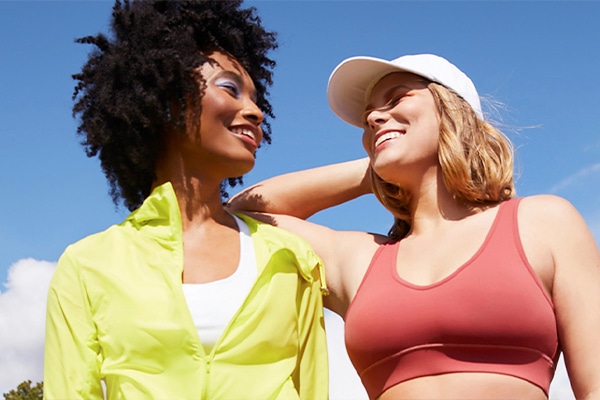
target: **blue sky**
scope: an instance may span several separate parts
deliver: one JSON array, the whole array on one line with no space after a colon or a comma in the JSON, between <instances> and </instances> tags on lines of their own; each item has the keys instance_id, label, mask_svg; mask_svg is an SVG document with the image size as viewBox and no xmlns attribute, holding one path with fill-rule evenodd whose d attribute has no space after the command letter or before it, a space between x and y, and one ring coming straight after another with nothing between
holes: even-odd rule
<instances>
[{"instance_id":1,"label":"blue sky","mask_svg":"<svg viewBox=\"0 0 600 400\"><path fill-rule=\"evenodd\" d=\"M265 25L279 34L280 48L272 55L278 63L271 98L277 118L273 122L273 145L259 150L256 169L244 178L247 185L276 174L364 156L359 130L340 121L328 108L325 93L329 73L342 59L359 54L391 59L404 54L433 53L447 58L471 76L494 119L502 122L518 150L517 194L553 193L569 199L583 215L598 242L600 238L600 126L598 94L600 90L600 55L597 44L600 40L600 1L276 1L256 0L245 3L256 6ZM68 244L122 220L127 212L112 205L106 182L95 159L88 159L79 145L71 112L72 75L79 70L90 47L73 43L75 38L106 30L112 2L100 1L0 1L0 137L4 140L0 149L0 206L3 212L0 222L0 343L18 335L5 327L20 311L16 293L47 270L23 267L28 262L52 266ZM392 219L371 195L313 217L313 221L337 228L386 232ZM7 358L0 357L0 370ZM0 391L8 389L0 380Z\"/></svg>"}]
</instances>

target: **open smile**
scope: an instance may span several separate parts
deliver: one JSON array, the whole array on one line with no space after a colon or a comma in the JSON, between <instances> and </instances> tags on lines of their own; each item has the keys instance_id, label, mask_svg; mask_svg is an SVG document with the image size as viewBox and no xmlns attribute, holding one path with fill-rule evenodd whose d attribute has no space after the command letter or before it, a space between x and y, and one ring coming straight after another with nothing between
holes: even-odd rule
<instances>
[{"instance_id":1,"label":"open smile","mask_svg":"<svg viewBox=\"0 0 600 400\"><path fill-rule=\"evenodd\" d=\"M376 137L374 146L376 148L386 141L398 138L401 136L405 134L405 132L403 131L398 130L394 130L392 131L387 131L377 135Z\"/></svg>"},{"instance_id":2,"label":"open smile","mask_svg":"<svg viewBox=\"0 0 600 400\"><path fill-rule=\"evenodd\" d=\"M243 141L250 144L256 148L259 146L259 135L256 128L251 128L246 126L242 127L238 126L239 127L233 127L229 130L235 134L235 135L240 137Z\"/></svg>"}]
</instances>

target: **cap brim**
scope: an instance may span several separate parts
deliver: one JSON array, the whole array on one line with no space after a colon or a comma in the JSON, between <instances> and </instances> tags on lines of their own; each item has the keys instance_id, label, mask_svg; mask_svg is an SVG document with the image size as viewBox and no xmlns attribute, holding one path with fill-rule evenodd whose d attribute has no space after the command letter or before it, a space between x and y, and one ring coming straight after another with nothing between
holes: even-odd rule
<instances>
[{"instance_id":1,"label":"cap brim","mask_svg":"<svg viewBox=\"0 0 600 400\"><path fill-rule=\"evenodd\" d=\"M415 72L408 69L402 68L386 60L370 57L353 57L347 59L338 65L330 76L327 91L328 102L333 112L343 120L354 126L363 127L362 115L363 115L366 102L366 96L374 84L384 76L392 72L398 71Z\"/></svg>"}]
</instances>

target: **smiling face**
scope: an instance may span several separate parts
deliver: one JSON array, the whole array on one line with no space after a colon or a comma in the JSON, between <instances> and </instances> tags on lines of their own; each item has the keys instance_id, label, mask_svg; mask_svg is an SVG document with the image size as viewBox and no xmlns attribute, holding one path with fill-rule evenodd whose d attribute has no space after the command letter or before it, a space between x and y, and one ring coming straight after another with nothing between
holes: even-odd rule
<instances>
[{"instance_id":1,"label":"smiling face","mask_svg":"<svg viewBox=\"0 0 600 400\"><path fill-rule=\"evenodd\" d=\"M398 174L406 171L408 166L412 172L417 168L430 168L437 165L437 159L439 128L439 116L433 97L427 86L428 82L422 78L409 73L398 72L387 75L376 84L371 92L364 116L365 129L363 136L363 145L369 156L374 170L380 177L389 182L398 183Z\"/></svg>"},{"instance_id":2,"label":"smiling face","mask_svg":"<svg viewBox=\"0 0 600 400\"><path fill-rule=\"evenodd\" d=\"M264 116L256 104L256 91L253 81L244 68L232 57L220 52L216 52L209 55L214 62L207 62L198 69L205 82L201 104L200 120L193 120L194 112L188 112L187 135L170 135L170 142L167 150L171 156L180 157L187 171L194 175L201 175L217 180L242 176L253 168L255 160L254 154L261 142L263 135L261 127Z\"/></svg>"}]
</instances>

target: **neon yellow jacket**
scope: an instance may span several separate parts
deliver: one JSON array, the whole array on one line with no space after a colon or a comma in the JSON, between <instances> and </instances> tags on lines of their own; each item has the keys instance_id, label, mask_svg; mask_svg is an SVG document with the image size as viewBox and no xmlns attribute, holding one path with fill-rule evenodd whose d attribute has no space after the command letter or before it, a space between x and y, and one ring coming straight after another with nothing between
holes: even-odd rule
<instances>
[{"instance_id":1,"label":"neon yellow jacket","mask_svg":"<svg viewBox=\"0 0 600 400\"><path fill-rule=\"evenodd\" d=\"M204 350L189 312L182 289L183 248L180 210L171 185L167 183L156 189L147 200L122 223L69 246L60 259L50 285L47 309L44 373L44 397L48 399L88 399L103 398L101 380L105 381L107 398L112 399L307 399L326 399L328 395L328 366L321 293L321 262L304 241L280 229L240 215L249 226L257 257L258 277L249 295L209 354Z\"/></svg>"}]
</instances>

